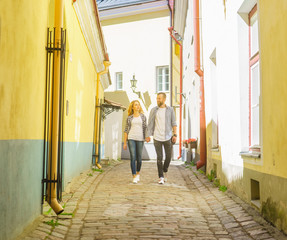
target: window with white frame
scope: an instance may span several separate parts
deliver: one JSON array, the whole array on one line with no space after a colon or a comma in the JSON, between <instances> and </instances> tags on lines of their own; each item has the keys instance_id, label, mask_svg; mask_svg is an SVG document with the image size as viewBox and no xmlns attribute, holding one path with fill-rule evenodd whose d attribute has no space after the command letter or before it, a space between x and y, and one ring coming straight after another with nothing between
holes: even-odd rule
<instances>
[{"instance_id":1,"label":"window with white frame","mask_svg":"<svg viewBox=\"0 0 287 240\"><path fill-rule=\"evenodd\" d=\"M249 14L249 96L250 94L249 101L249 143L250 147L260 146L260 70L259 72L260 66L259 50L258 33L258 26L257 3Z\"/></svg>"},{"instance_id":2,"label":"window with white frame","mask_svg":"<svg viewBox=\"0 0 287 240\"><path fill-rule=\"evenodd\" d=\"M159 66L161 67L156 67L156 78L157 88L157 92L165 92L169 91L169 66Z\"/></svg>"},{"instance_id":3,"label":"window with white frame","mask_svg":"<svg viewBox=\"0 0 287 240\"><path fill-rule=\"evenodd\" d=\"M123 73L121 72L116 72L116 90L122 90L123 88Z\"/></svg>"}]
</instances>

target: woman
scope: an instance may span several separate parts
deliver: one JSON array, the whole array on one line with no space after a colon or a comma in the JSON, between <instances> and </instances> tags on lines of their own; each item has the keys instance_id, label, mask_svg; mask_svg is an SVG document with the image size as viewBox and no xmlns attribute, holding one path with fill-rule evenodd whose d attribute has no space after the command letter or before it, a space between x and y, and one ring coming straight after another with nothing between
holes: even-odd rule
<instances>
[{"instance_id":1,"label":"woman","mask_svg":"<svg viewBox=\"0 0 287 240\"><path fill-rule=\"evenodd\" d=\"M133 183L137 183L140 179L140 173L142 161L142 151L147 129L146 118L138 100L135 100L130 103L128 111L128 116L124 133L124 144L123 146L124 150L127 150L127 140L128 144L130 153L131 163L131 169L133 177Z\"/></svg>"}]
</instances>

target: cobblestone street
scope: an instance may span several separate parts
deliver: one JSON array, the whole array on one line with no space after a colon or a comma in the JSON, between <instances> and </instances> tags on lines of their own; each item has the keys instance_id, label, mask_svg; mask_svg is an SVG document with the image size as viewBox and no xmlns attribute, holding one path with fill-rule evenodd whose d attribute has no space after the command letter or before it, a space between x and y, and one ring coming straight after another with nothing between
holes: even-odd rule
<instances>
[{"instance_id":1,"label":"cobblestone street","mask_svg":"<svg viewBox=\"0 0 287 240\"><path fill-rule=\"evenodd\" d=\"M64 194L63 199L65 210L64 214L55 217L46 205L43 216L35 222L33 226L22 235L19 239L84 239L88 240L97 239L198 239L206 240L217 239L234 239L238 240L257 239L287 239L287 237L270 225L251 207L230 193L224 193L220 191L202 174L193 167L188 168L180 162L174 161L169 169L168 180L163 186L157 183L156 161L144 161L142 166L141 179L138 184L133 184L130 171L129 161L122 161L122 163L104 167L103 173L94 170L84 174L70 185L69 193Z\"/></svg>"}]
</instances>

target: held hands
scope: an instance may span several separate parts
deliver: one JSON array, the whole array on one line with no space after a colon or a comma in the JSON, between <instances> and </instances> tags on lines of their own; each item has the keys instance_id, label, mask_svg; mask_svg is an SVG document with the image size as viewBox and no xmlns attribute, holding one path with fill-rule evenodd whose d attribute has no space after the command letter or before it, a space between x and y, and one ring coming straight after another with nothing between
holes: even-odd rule
<instances>
[{"instance_id":1,"label":"held hands","mask_svg":"<svg viewBox=\"0 0 287 240\"><path fill-rule=\"evenodd\" d=\"M175 136L172 137L172 142L175 143L177 139L177 137Z\"/></svg>"},{"instance_id":2,"label":"held hands","mask_svg":"<svg viewBox=\"0 0 287 240\"><path fill-rule=\"evenodd\" d=\"M127 145L128 144L124 143L123 148L125 150L127 150Z\"/></svg>"},{"instance_id":3,"label":"held hands","mask_svg":"<svg viewBox=\"0 0 287 240\"><path fill-rule=\"evenodd\" d=\"M147 143L150 142L150 137L146 137L145 139Z\"/></svg>"}]
</instances>

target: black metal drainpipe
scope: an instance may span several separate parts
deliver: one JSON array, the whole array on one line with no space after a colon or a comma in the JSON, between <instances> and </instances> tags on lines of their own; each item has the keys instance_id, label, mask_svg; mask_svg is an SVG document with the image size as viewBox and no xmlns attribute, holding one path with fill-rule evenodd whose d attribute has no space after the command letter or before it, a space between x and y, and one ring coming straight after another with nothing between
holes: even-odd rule
<instances>
[{"instance_id":1,"label":"black metal drainpipe","mask_svg":"<svg viewBox=\"0 0 287 240\"><path fill-rule=\"evenodd\" d=\"M43 162L42 181L42 199L41 212L43 212L44 196L44 192L45 192L44 188L45 184L44 179L46 178L45 174L46 166L45 168L46 158L46 154L48 142L47 137L47 131L48 127L47 118L47 99L48 95L47 94L49 86L48 85L48 63L49 63L48 61L50 54L47 49L46 52L46 77L45 96L45 114L44 133L44 145L43 158ZM47 48L49 48L49 39L50 33L49 29L47 29ZM48 131L49 133L49 130Z\"/></svg>"}]
</instances>

